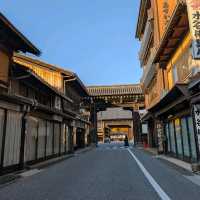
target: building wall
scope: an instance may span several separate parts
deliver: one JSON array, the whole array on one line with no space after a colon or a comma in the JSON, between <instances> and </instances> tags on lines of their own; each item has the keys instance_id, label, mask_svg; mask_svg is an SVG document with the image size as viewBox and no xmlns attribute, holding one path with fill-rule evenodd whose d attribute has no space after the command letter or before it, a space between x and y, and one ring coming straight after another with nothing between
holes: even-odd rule
<instances>
[{"instance_id":1,"label":"building wall","mask_svg":"<svg viewBox=\"0 0 200 200\"><path fill-rule=\"evenodd\" d=\"M8 82L8 78L9 64L9 56L7 54L0 50L0 67L1 65L0 70L0 81L2 81L6 83Z\"/></svg>"},{"instance_id":2,"label":"building wall","mask_svg":"<svg viewBox=\"0 0 200 200\"><path fill-rule=\"evenodd\" d=\"M173 57L169 62L167 68L167 70L163 69L156 65L155 68L155 74L153 78L145 90L145 105L147 109L159 102L159 101L167 91L168 90L173 87L174 83L173 76L172 67L176 62L177 58L181 56L183 53L184 49L190 48L189 47L191 43L191 35L188 29L188 33L187 35ZM153 14L153 36L154 40L153 41L152 46L148 47L149 55L146 59L148 59L144 63L148 63L148 61L155 52L156 51L152 51L152 49L157 49L158 48L166 30L167 25L168 26L172 16L178 4L178 0L151 0L151 6L149 9ZM142 72L145 73L147 69L146 66L142 66L144 71ZM143 39L144 35L141 35L141 39ZM182 72L182 76L184 76L183 71ZM142 60L141 63L143 63L143 62Z\"/></svg>"},{"instance_id":3,"label":"building wall","mask_svg":"<svg viewBox=\"0 0 200 200\"><path fill-rule=\"evenodd\" d=\"M43 79L49 84L54 87L61 92L64 92L64 88L63 86L64 82L63 81L63 77L60 72L58 72L54 70L49 69L49 68L42 65L38 63L33 63L21 58L14 56L13 58L14 62L15 62L32 70L40 77Z\"/></svg>"},{"instance_id":4,"label":"building wall","mask_svg":"<svg viewBox=\"0 0 200 200\"><path fill-rule=\"evenodd\" d=\"M168 84L168 90L169 90L173 87L176 82L188 82L189 78L192 74L192 70L199 68L200 70L200 61L198 60L193 60L192 56L191 47L192 39L190 31L185 37L177 49L172 58L172 59L169 60L166 71L167 72L167 76L166 76ZM176 81L174 75L175 77L175 71L177 72L177 79ZM176 67L176 71L175 69Z\"/></svg>"},{"instance_id":5,"label":"building wall","mask_svg":"<svg viewBox=\"0 0 200 200\"><path fill-rule=\"evenodd\" d=\"M115 120L109 119L111 120L102 120L98 121L98 137L100 141L104 141L105 135L105 128L109 128L110 129L110 133L113 132L123 132L127 133L129 140L132 140L134 138L133 127L132 129L133 124L133 120L131 119L121 119Z\"/></svg>"},{"instance_id":6,"label":"building wall","mask_svg":"<svg viewBox=\"0 0 200 200\"><path fill-rule=\"evenodd\" d=\"M172 15L174 10L176 7L178 1L176 0L152 0L154 1L153 5L155 6L154 9L154 19L155 21L158 20L158 24L155 23L156 26L157 24L157 28L155 25L155 29L157 32L157 29L160 36L159 37L161 40L165 31L169 21Z\"/></svg>"}]
</instances>

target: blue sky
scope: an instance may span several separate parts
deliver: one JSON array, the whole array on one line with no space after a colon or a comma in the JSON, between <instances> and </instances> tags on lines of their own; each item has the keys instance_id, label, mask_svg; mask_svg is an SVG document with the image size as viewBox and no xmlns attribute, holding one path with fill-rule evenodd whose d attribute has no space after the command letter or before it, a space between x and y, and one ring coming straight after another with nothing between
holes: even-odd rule
<instances>
[{"instance_id":1,"label":"blue sky","mask_svg":"<svg viewBox=\"0 0 200 200\"><path fill-rule=\"evenodd\" d=\"M140 82L141 71L138 58L139 44L135 37L135 33L139 4L139 0L51 0L0 0L0 9L3 14L24 34L42 51L41 60L76 72L86 85L124 84Z\"/></svg>"}]
</instances>

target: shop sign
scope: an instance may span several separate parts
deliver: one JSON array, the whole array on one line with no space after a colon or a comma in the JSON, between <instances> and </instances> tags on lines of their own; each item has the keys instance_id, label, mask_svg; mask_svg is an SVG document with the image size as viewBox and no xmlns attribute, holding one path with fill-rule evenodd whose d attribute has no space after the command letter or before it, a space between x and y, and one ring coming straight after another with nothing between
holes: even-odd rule
<instances>
[{"instance_id":1,"label":"shop sign","mask_svg":"<svg viewBox=\"0 0 200 200\"><path fill-rule=\"evenodd\" d=\"M192 50L193 58L196 59L200 59L200 1L198 0L186 0L187 3L188 13L190 28L192 36L193 41L192 46Z\"/></svg>"},{"instance_id":2,"label":"shop sign","mask_svg":"<svg viewBox=\"0 0 200 200\"><path fill-rule=\"evenodd\" d=\"M200 105L194 105L194 112L195 124L197 136L199 148L200 151Z\"/></svg>"},{"instance_id":3,"label":"shop sign","mask_svg":"<svg viewBox=\"0 0 200 200\"><path fill-rule=\"evenodd\" d=\"M169 0L164 0L163 3L163 15L165 27L168 23L170 18L169 11L170 9L169 4Z\"/></svg>"},{"instance_id":4,"label":"shop sign","mask_svg":"<svg viewBox=\"0 0 200 200\"><path fill-rule=\"evenodd\" d=\"M164 151L163 140L163 128L161 123L159 122L158 121L156 126L157 130L158 142L158 150L159 152L163 152Z\"/></svg>"}]
</instances>

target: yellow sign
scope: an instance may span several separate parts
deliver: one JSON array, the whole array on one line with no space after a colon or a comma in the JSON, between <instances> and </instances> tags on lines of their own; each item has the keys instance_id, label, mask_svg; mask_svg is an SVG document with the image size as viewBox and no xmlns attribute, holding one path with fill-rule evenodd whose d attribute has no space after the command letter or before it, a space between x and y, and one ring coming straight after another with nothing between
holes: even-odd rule
<instances>
[{"instance_id":1,"label":"yellow sign","mask_svg":"<svg viewBox=\"0 0 200 200\"><path fill-rule=\"evenodd\" d=\"M193 58L196 59L200 59L200 0L186 0L188 12L188 16L190 25L190 30L192 35L193 41L192 48L193 46Z\"/></svg>"}]
</instances>

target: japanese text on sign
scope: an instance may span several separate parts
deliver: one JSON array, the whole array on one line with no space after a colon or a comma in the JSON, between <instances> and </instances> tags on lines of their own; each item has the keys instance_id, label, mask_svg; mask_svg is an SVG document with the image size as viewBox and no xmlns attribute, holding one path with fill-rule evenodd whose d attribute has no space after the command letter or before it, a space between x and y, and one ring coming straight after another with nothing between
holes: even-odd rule
<instances>
[{"instance_id":1,"label":"japanese text on sign","mask_svg":"<svg viewBox=\"0 0 200 200\"><path fill-rule=\"evenodd\" d=\"M197 134L199 148L200 150L200 111L199 106L195 105L194 106L194 112L195 122L195 126Z\"/></svg>"},{"instance_id":2,"label":"japanese text on sign","mask_svg":"<svg viewBox=\"0 0 200 200\"><path fill-rule=\"evenodd\" d=\"M187 0L186 3L187 1L188 14L189 18L190 28L192 34L193 42L193 58L196 59L200 59L200 1L198 0Z\"/></svg>"}]
</instances>

